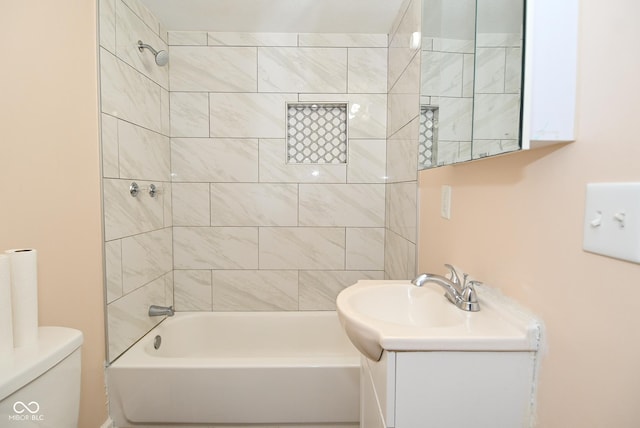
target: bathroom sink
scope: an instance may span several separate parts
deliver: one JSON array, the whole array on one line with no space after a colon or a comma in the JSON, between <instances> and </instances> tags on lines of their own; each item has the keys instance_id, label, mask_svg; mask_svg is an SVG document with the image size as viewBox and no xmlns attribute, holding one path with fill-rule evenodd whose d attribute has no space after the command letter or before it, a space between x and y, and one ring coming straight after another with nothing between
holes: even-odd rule
<instances>
[{"instance_id":1,"label":"bathroom sink","mask_svg":"<svg viewBox=\"0 0 640 428\"><path fill-rule=\"evenodd\" d=\"M384 350L397 351L510 351L537 350L539 340L540 324L531 322L532 317L524 315L519 307L496 291L484 286L478 287L478 295L483 309L478 312L466 312L456 307L446 299L441 288L429 284L418 288L409 281L394 281L362 280L342 291L337 298L337 311L342 325L348 337L360 352L372 360L378 361Z\"/></svg>"}]
</instances>

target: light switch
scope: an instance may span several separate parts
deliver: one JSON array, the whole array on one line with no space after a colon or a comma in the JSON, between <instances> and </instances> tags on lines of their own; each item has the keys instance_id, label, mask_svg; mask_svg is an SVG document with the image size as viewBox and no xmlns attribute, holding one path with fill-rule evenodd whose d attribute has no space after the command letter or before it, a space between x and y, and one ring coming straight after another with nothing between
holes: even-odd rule
<instances>
[{"instance_id":1,"label":"light switch","mask_svg":"<svg viewBox=\"0 0 640 428\"><path fill-rule=\"evenodd\" d=\"M441 217L447 219L451 219L451 186L447 185L443 185L441 189Z\"/></svg>"},{"instance_id":2,"label":"light switch","mask_svg":"<svg viewBox=\"0 0 640 428\"><path fill-rule=\"evenodd\" d=\"M584 232L583 249L587 251L633 262L640 263L640 183L592 183L587 185L584 225Z\"/></svg>"}]
</instances>

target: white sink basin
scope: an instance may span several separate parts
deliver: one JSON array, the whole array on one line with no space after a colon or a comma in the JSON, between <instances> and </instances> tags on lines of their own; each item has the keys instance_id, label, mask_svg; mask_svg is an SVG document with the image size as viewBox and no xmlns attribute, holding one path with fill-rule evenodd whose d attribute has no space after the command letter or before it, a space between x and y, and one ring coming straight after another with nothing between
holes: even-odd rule
<instances>
[{"instance_id":1,"label":"white sink basin","mask_svg":"<svg viewBox=\"0 0 640 428\"><path fill-rule=\"evenodd\" d=\"M342 325L353 344L366 356L375 361L380 360L383 350L396 351L514 351L537 350L539 346L540 323L498 293L483 286L477 288L481 308L480 312L466 312L456 307L447 300L442 289L436 285L428 284L422 287L416 287L408 281L388 281L362 280L342 291L337 298L337 310Z\"/></svg>"}]
</instances>

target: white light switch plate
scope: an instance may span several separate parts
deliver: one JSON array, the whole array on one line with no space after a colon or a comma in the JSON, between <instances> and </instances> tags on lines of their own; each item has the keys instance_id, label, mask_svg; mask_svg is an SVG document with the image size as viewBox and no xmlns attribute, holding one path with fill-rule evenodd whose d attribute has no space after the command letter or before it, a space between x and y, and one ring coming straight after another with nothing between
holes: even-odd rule
<instances>
[{"instance_id":1,"label":"white light switch plate","mask_svg":"<svg viewBox=\"0 0 640 428\"><path fill-rule=\"evenodd\" d=\"M441 189L441 217L447 219L451 219L451 186L447 185L443 185Z\"/></svg>"},{"instance_id":2,"label":"white light switch plate","mask_svg":"<svg viewBox=\"0 0 640 428\"><path fill-rule=\"evenodd\" d=\"M584 225L584 232L583 249L587 251L633 262L640 263L640 183L592 183L587 185Z\"/></svg>"}]
</instances>

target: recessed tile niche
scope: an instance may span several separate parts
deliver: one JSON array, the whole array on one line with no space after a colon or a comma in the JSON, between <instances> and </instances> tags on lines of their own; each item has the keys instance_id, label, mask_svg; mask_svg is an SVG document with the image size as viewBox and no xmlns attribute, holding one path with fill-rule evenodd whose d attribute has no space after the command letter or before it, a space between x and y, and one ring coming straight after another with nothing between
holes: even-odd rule
<instances>
[{"instance_id":1,"label":"recessed tile niche","mask_svg":"<svg viewBox=\"0 0 640 428\"><path fill-rule=\"evenodd\" d=\"M287 103L287 164L347 164L347 103Z\"/></svg>"}]
</instances>

